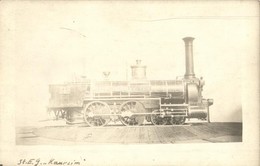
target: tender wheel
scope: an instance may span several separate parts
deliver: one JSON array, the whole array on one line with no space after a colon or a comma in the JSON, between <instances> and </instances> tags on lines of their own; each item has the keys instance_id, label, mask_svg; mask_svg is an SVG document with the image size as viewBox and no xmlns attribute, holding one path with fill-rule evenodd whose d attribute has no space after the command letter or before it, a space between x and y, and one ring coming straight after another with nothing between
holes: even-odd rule
<instances>
[{"instance_id":1,"label":"tender wheel","mask_svg":"<svg viewBox=\"0 0 260 166\"><path fill-rule=\"evenodd\" d=\"M64 118L63 115L63 110L61 109L62 110L58 109L49 109L48 111L48 115L50 119L54 120L58 120L62 118L63 119Z\"/></svg>"},{"instance_id":2,"label":"tender wheel","mask_svg":"<svg viewBox=\"0 0 260 166\"><path fill-rule=\"evenodd\" d=\"M70 111L66 110L65 112L64 110L64 115L62 115L66 118L64 118L66 122L66 124L72 124L73 122L73 120L72 111Z\"/></svg>"},{"instance_id":3,"label":"tender wheel","mask_svg":"<svg viewBox=\"0 0 260 166\"><path fill-rule=\"evenodd\" d=\"M106 114L110 114L110 108L107 103L98 101L94 101L88 104L87 104L84 110L84 119L86 123L90 126L105 126L110 120L110 116L108 115L103 115Z\"/></svg>"},{"instance_id":4,"label":"tender wheel","mask_svg":"<svg viewBox=\"0 0 260 166\"><path fill-rule=\"evenodd\" d=\"M122 123L123 124L128 126L128 125L132 126L136 125L140 125L143 124L145 117L144 115L135 115L135 113L144 113L146 112L145 108L143 104L137 101L128 101L124 103L123 103L120 108L121 113L120 120Z\"/></svg>"},{"instance_id":5,"label":"tender wheel","mask_svg":"<svg viewBox=\"0 0 260 166\"><path fill-rule=\"evenodd\" d=\"M62 110L61 114L61 118L62 116L65 120L67 125L68 124L74 124L79 123L79 120L81 124L82 120L82 110L80 109L81 110L77 109L68 109L66 110Z\"/></svg>"},{"instance_id":6,"label":"tender wheel","mask_svg":"<svg viewBox=\"0 0 260 166\"><path fill-rule=\"evenodd\" d=\"M56 110L48 109L48 115L49 119L54 120L58 120L58 117L56 112L58 111Z\"/></svg>"},{"instance_id":7,"label":"tender wheel","mask_svg":"<svg viewBox=\"0 0 260 166\"><path fill-rule=\"evenodd\" d=\"M155 110L151 113L155 113L157 114L152 114L151 116L151 120L152 124L157 125L166 125L168 121L168 119L166 118L160 117L159 112L158 110Z\"/></svg>"},{"instance_id":8,"label":"tender wheel","mask_svg":"<svg viewBox=\"0 0 260 166\"><path fill-rule=\"evenodd\" d=\"M175 117L171 118L170 123L173 125L180 125L185 123L186 118L184 117L178 116L180 117Z\"/></svg>"}]
</instances>

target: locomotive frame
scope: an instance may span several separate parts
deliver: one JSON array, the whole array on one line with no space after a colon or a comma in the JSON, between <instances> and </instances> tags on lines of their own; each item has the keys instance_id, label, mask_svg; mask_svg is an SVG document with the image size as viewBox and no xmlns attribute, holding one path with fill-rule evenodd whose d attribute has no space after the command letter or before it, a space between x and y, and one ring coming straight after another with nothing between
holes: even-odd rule
<instances>
[{"instance_id":1,"label":"locomotive frame","mask_svg":"<svg viewBox=\"0 0 260 166\"><path fill-rule=\"evenodd\" d=\"M78 123L84 122L89 126L104 126L112 121L116 124L119 120L124 125L129 126L142 125L145 121L150 122L155 125L179 125L184 124L186 119L195 118L205 121L210 122L209 113L209 106L213 104L213 99L204 99L202 95L203 86L205 85L203 78L196 78L193 69L193 58L192 43L195 38L189 37L183 38L185 44L186 66L186 72L183 78L178 77L174 80L146 80L146 66L142 65L140 60L137 60L136 65L131 66L132 70L132 81L111 81L107 78L103 81L95 82L88 80L72 83L57 85L49 85L51 96L47 112L55 114L55 119L65 119L68 124L75 124L78 118L82 121ZM106 77L109 75L108 71L103 73Z\"/></svg>"}]
</instances>

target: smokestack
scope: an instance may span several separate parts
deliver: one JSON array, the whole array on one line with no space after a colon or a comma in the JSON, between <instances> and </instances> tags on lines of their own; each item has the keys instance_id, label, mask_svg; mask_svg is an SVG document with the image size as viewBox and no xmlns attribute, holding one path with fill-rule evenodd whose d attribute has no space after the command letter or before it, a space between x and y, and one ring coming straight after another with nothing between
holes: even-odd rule
<instances>
[{"instance_id":1,"label":"smokestack","mask_svg":"<svg viewBox=\"0 0 260 166\"><path fill-rule=\"evenodd\" d=\"M193 47L192 43L194 39L193 37L187 37L183 38L183 39L185 43L185 48L186 64L186 69L185 78L193 78L195 77L193 63Z\"/></svg>"}]
</instances>

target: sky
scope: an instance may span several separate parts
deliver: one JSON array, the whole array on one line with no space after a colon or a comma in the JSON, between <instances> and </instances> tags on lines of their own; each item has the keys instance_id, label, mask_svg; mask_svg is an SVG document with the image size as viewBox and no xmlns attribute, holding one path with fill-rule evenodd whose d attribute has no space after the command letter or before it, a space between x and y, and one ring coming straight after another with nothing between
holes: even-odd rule
<instances>
[{"instance_id":1,"label":"sky","mask_svg":"<svg viewBox=\"0 0 260 166\"><path fill-rule=\"evenodd\" d=\"M194 70L197 77L202 76L206 82L203 93L204 98L214 98L214 104L210 108L211 122L242 122L241 84L241 75L244 57L252 56L252 65L257 64L254 60L258 50L258 9L256 4L243 1L214 2L200 1L187 1L183 2L177 1L144 1L140 2L134 1L112 1L108 2L96 1L82 1L28 2L21 5L17 1L14 8L12 2L5 4L7 14L1 14L3 38L7 41L4 45L5 50L11 54L1 56L2 68L1 73L3 77L11 77L14 82L16 122L19 125L27 124L42 119L46 116L46 109L50 95L48 91L48 84L70 82L77 76L86 75L88 79L102 79L102 71L111 71L110 76L112 80L126 80L126 71L130 72L130 66L134 64L136 59L141 59L143 64L147 66L147 79L174 79L185 74L185 54L183 38L189 36L194 37L193 47L194 61ZM11 4L13 8L8 8ZM9 19L4 18L8 15Z\"/></svg>"}]
</instances>

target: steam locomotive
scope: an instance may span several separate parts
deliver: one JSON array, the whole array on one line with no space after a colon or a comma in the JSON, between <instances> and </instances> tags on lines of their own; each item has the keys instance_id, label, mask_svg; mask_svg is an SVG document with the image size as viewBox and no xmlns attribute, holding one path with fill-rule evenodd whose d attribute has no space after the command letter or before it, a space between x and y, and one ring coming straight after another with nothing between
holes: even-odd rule
<instances>
[{"instance_id":1,"label":"steam locomotive","mask_svg":"<svg viewBox=\"0 0 260 166\"><path fill-rule=\"evenodd\" d=\"M192 46L194 38L190 37L183 38L185 43L186 71L184 77L178 77L174 80L148 80L146 77L146 66L141 64L141 60L137 60L135 65L131 66L132 78L130 81L111 81L108 79L101 81L95 81L87 80L57 85L49 85L50 96L51 95L47 112L55 114L55 119L64 118L68 124L72 124L77 123L78 120L90 126L104 126L111 122L120 122L124 125L129 126L141 125L145 123L151 123L154 125L180 125L185 123L186 119L196 118L202 121L210 122L209 115L209 106L213 104L213 99L204 99L202 96L202 92L204 84L204 79L195 77L193 65L193 50ZM104 72L105 77L109 75L109 72Z\"/></svg>"}]
</instances>

